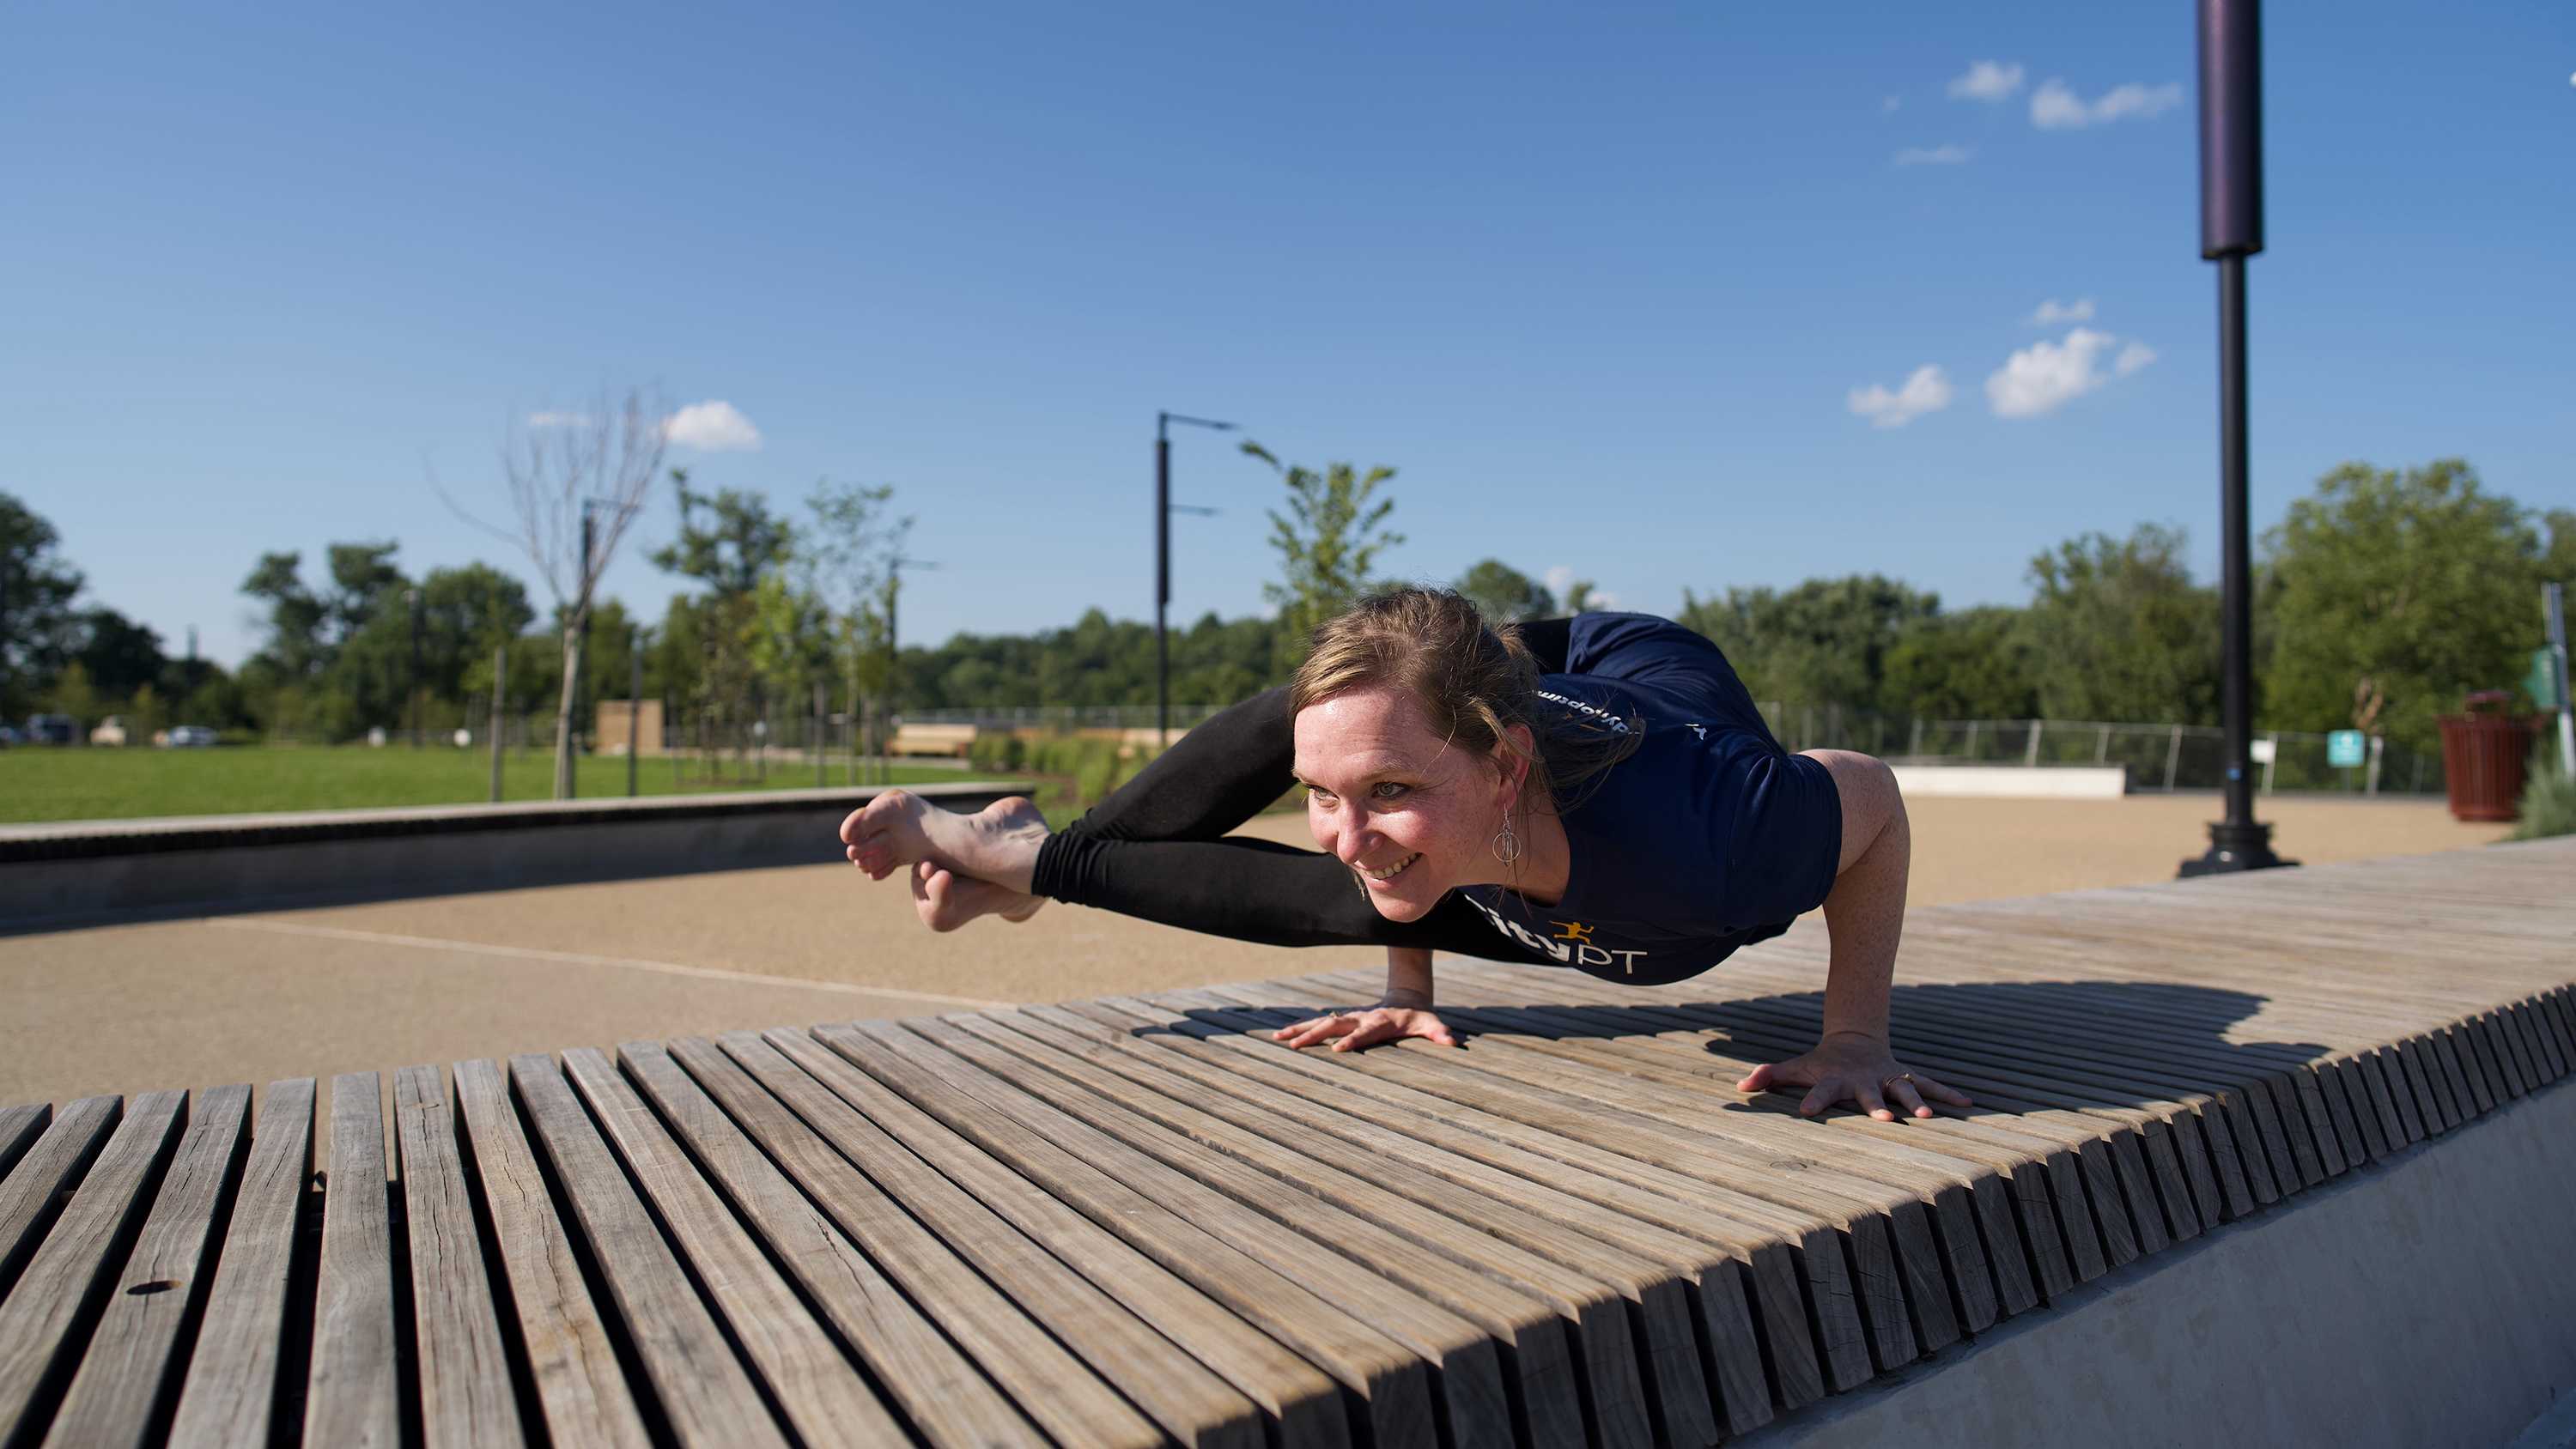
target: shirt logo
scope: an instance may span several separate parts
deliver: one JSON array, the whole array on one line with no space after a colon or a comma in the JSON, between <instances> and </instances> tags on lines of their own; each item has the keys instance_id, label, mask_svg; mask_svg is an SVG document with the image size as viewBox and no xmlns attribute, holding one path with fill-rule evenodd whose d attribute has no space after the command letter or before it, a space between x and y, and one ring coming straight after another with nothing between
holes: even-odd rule
<instances>
[{"instance_id":1,"label":"shirt logo","mask_svg":"<svg viewBox=\"0 0 2576 1449\"><path fill-rule=\"evenodd\" d=\"M1496 929L1525 948L1561 964L1600 968L1619 963L1625 973L1634 975L1636 959L1650 954L1643 950L1616 950L1591 943L1592 926L1579 922L1550 921L1567 933L1554 939L1539 936L1524 925L1508 919L1471 893L1462 893L1462 898L1484 915Z\"/></svg>"},{"instance_id":2,"label":"shirt logo","mask_svg":"<svg viewBox=\"0 0 2576 1449\"><path fill-rule=\"evenodd\" d=\"M1614 734L1629 734L1629 725L1625 719L1586 702L1541 689L1536 697L1562 705L1590 718Z\"/></svg>"}]
</instances>

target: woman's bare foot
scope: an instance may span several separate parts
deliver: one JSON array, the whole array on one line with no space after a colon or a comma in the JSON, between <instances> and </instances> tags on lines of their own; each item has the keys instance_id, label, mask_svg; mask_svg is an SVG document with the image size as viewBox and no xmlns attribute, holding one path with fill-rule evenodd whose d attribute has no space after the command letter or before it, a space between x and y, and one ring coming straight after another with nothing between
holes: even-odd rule
<instances>
[{"instance_id":1,"label":"woman's bare foot","mask_svg":"<svg viewBox=\"0 0 2576 1449\"><path fill-rule=\"evenodd\" d=\"M840 832L849 859L876 880L883 880L898 868L926 861L962 876L993 884L1025 897L1030 892L1036 855L1048 832L1043 816L1026 797L1008 797L970 816L941 809L905 790L890 788L844 819Z\"/></svg>"},{"instance_id":2,"label":"woman's bare foot","mask_svg":"<svg viewBox=\"0 0 2576 1449\"><path fill-rule=\"evenodd\" d=\"M1046 903L1043 897L1018 893L987 881L965 877L925 860L911 867L912 889L916 910L925 925L937 932L951 931L982 915L996 914L1013 923L1027 922Z\"/></svg>"}]
</instances>

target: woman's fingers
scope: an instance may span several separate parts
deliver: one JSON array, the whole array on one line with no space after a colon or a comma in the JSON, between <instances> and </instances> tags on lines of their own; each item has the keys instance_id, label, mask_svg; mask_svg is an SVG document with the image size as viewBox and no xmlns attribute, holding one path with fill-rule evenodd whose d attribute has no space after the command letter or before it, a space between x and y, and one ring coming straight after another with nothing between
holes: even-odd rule
<instances>
[{"instance_id":1,"label":"woman's fingers","mask_svg":"<svg viewBox=\"0 0 2576 1449\"><path fill-rule=\"evenodd\" d=\"M1752 1093L1768 1090L1778 1078L1778 1070L1774 1063L1759 1063L1737 1086L1738 1091Z\"/></svg>"},{"instance_id":2,"label":"woman's fingers","mask_svg":"<svg viewBox=\"0 0 2576 1449\"><path fill-rule=\"evenodd\" d=\"M1951 1106L1966 1109L1974 1105L1970 1097L1935 1080L1917 1074L1914 1080L1925 1096Z\"/></svg>"},{"instance_id":3,"label":"woman's fingers","mask_svg":"<svg viewBox=\"0 0 2576 1449\"><path fill-rule=\"evenodd\" d=\"M1898 1077L1889 1084L1888 1098L1892 1107L1900 1113L1918 1118L1931 1116L1932 1112L1917 1090L1917 1082Z\"/></svg>"},{"instance_id":4,"label":"woman's fingers","mask_svg":"<svg viewBox=\"0 0 2576 1449\"><path fill-rule=\"evenodd\" d=\"M1848 1093L1868 1115L1881 1120L1894 1120L1894 1113L1890 1111L1879 1083L1861 1083Z\"/></svg>"},{"instance_id":5,"label":"woman's fingers","mask_svg":"<svg viewBox=\"0 0 2576 1449\"><path fill-rule=\"evenodd\" d=\"M1294 1023L1275 1032L1274 1038L1292 1047L1303 1047L1329 1039L1350 1030L1350 1018L1334 1013L1327 1016Z\"/></svg>"}]
</instances>

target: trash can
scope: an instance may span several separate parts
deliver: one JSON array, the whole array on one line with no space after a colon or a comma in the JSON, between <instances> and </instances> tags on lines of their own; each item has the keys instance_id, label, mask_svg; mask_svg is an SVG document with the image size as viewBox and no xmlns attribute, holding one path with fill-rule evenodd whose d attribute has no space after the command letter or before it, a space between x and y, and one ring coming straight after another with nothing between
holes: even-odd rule
<instances>
[{"instance_id":1,"label":"trash can","mask_svg":"<svg viewBox=\"0 0 2576 1449\"><path fill-rule=\"evenodd\" d=\"M2439 717L2448 803L2455 818L2464 822L2509 822L2518 819L2518 803L2525 781L2527 761L2537 734L2533 718L2509 714L2511 694L2501 690L2471 693L2464 702L2467 714Z\"/></svg>"}]
</instances>

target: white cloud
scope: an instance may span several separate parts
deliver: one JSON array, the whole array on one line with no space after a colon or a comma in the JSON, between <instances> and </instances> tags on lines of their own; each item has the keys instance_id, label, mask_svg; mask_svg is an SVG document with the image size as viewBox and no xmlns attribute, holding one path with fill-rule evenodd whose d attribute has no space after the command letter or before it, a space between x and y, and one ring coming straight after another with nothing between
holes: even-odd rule
<instances>
[{"instance_id":1,"label":"white cloud","mask_svg":"<svg viewBox=\"0 0 2576 1449\"><path fill-rule=\"evenodd\" d=\"M1973 63L1968 72L1948 82L1947 93L1951 98L1996 102L2006 99L2020 89L2027 73L2021 64L1981 60Z\"/></svg>"},{"instance_id":2,"label":"white cloud","mask_svg":"<svg viewBox=\"0 0 2576 1449\"><path fill-rule=\"evenodd\" d=\"M1854 415L1867 418L1875 428L1890 429L1904 426L1919 416L1945 408L1952 400L1954 390L1939 366L1928 364L1913 371L1896 391L1879 384L1850 390L1846 406Z\"/></svg>"},{"instance_id":3,"label":"white cloud","mask_svg":"<svg viewBox=\"0 0 2576 1449\"><path fill-rule=\"evenodd\" d=\"M2151 87L2137 82L2118 85L2098 99L2088 103L2058 79L2051 78L2033 94L2030 111L2032 123L2042 129L2075 129L2129 118L2150 119L2183 103L2183 88L2176 82Z\"/></svg>"},{"instance_id":4,"label":"white cloud","mask_svg":"<svg viewBox=\"0 0 2576 1449\"><path fill-rule=\"evenodd\" d=\"M1562 608L1567 604L1570 591L1578 580L1578 575L1569 565L1553 565L1545 571L1542 581ZM1585 595L1586 608L1596 610L1616 610L1619 606L1618 595L1595 587Z\"/></svg>"},{"instance_id":5,"label":"white cloud","mask_svg":"<svg viewBox=\"0 0 2576 1449\"><path fill-rule=\"evenodd\" d=\"M2095 304L2092 298L2084 297L2063 305L2054 298L2044 301L2028 319L2031 325L2052 326L2064 323L2079 323L2092 320L2095 315Z\"/></svg>"},{"instance_id":6,"label":"white cloud","mask_svg":"<svg viewBox=\"0 0 2576 1449\"><path fill-rule=\"evenodd\" d=\"M1898 151L1893 158L1893 164L1900 166L1927 165L1949 165L1962 164L1971 158L1972 150L1955 144L1946 144L1933 148L1909 148Z\"/></svg>"},{"instance_id":7,"label":"white cloud","mask_svg":"<svg viewBox=\"0 0 2576 1449\"><path fill-rule=\"evenodd\" d=\"M588 415L568 412L543 411L530 414L526 420L527 427L535 429L588 427L596 420Z\"/></svg>"},{"instance_id":8,"label":"white cloud","mask_svg":"<svg viewBox=\"0 0 2576 1449\"><path fill-rule=\"evenodd\" d=\"M726 400L710 400L684 406L664 421L664 435L671 442L705 451L757 451L762 445L762 435L747 417Z\"/></svg>"},{"instance_id":9,"label":"white cloud","mask_svg":"<svg viewBox=\"0 0 2576 1449\"><path fill-rule=\"evenodd\" d=\"M2005 365L1986 380L1985 390L1995 416L2008 418L2039 417L2077 397L2100 388L2108 380L2097 365L2119 338L2080 326L2068 332L2062 342L2041 341L2011 354ZM2154 352L2133 341L2114 364L2114 371L2124 376L2154 360Z\"/></svg>"}]
</instances>

